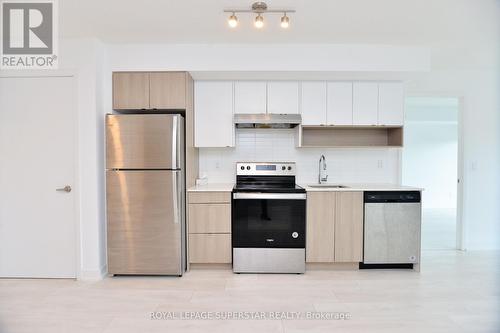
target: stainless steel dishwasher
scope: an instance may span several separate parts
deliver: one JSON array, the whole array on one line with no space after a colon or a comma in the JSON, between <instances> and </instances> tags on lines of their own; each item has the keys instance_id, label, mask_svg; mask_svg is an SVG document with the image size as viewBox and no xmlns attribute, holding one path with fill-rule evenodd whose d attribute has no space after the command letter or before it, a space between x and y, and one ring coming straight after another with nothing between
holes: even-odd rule
<instances>
[{"instance_id":1,"label":"stainless steel dishwasher","mask_svg":"<svg viewBox=\"0 0 500 333\"><path fill-rule=\"evenodd\" d=\"M421 212L421 193L417 191L370 191L364 193L364 257L363 264L394 264L403 266L406 265L410 268L415 264L419 263L420 259ZM387 265L388 269L392 266Z\"/></svg>"}]
</instances>

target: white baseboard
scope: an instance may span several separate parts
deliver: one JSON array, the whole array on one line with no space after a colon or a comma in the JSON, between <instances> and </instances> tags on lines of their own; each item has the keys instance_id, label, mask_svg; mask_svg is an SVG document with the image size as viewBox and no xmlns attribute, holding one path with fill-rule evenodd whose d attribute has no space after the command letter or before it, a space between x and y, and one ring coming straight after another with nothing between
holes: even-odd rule
<instances>
[{"instance_id":1,"label":"white baseboard","mask_svg":"<svg viewBox=\"0 0 500 333\"><path fill-rule=\"evenodd\" d=\"M79 280L102 280L107 274L107 266L106 264L101 267L99 271L81 271L80 275L78 279Z\"/></svg>"}]
</instances>

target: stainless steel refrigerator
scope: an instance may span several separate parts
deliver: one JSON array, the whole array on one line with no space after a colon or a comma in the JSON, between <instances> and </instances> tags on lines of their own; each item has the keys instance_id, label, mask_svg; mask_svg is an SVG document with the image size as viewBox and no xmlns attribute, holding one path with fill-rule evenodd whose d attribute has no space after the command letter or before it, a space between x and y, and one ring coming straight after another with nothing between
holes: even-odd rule
<instances>
[{"instance_id":1,"label":"stainless steel refrigerator","mask_svg":"<svg viewBox=\"0 0 500 333\"><path fill-rule=\"evenodd\" d=\"M182 276L186 266L185 241L185 192L184 161L184 117L179 114L121 114L106 116L106 191L107 213L107 243L108 273L115 274L175 275Z\"/></svg>"}]
</instances>

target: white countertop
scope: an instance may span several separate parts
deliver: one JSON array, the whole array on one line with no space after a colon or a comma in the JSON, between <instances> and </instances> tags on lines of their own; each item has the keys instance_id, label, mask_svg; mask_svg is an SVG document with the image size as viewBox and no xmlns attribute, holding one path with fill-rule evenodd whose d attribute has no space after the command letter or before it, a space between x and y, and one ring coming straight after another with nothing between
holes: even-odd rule
<instances>
[{"instance_id":1,"label":"white countertop","mask_svg":"<svg viewBox=\"0 0 500 333\"><path fill-rule=\"evenodd\" d=\"M421 188L385 183L339 183L338 185L348 186L345 188L323 187L311 187L306 184L297 184L300 186L311 192L314 191L423 191L423 189ZM332 183L335 186L337 183Z\"/></svg>"},{"instance_id":2,"label":"white countertop","mask_svg":"<svg viewBox=\"0 0 500 333\"><path fill-rule=\"evenodd\" d=\"M306 191L312 192L313 191L423 191L422 188L385 183L339 183L339 185L347 186L347 188L318 187L311 187L306 184L297 184L306 189ZM186 191L191 192L231 192L234 186L234 183L211 183L203 185L196 185L190 188Z\"/></svg>"},{"instance_id":3,"label":"white countertop","mask_svg":"<svg viewBox=\"0 0 500 333\"><path fill-rule=\"evenodd\" d=\"M187 189L188 192L231 192L234 186L234 183L207 183L209 184L201 185L196 185Z\"/></svg>"}]
</instances>

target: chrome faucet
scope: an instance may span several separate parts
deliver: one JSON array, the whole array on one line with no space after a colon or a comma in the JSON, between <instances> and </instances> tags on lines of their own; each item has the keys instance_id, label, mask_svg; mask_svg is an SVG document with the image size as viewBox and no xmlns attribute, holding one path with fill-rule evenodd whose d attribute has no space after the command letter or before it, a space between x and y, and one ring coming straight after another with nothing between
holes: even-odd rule
<instances>
[{"instance_id":1,"label":"chrome faucet","mask_svg":"<svg viewBox=\"0 0 500 333\"><path fill-rule=\"evenodd\" d=\"M328 175L326 173L327 167L326 163L326 159L324 155L321 155L320 159L319 160L319 166L318 183L321 184L327 182Z\"/></svg>"}]
</instances>

